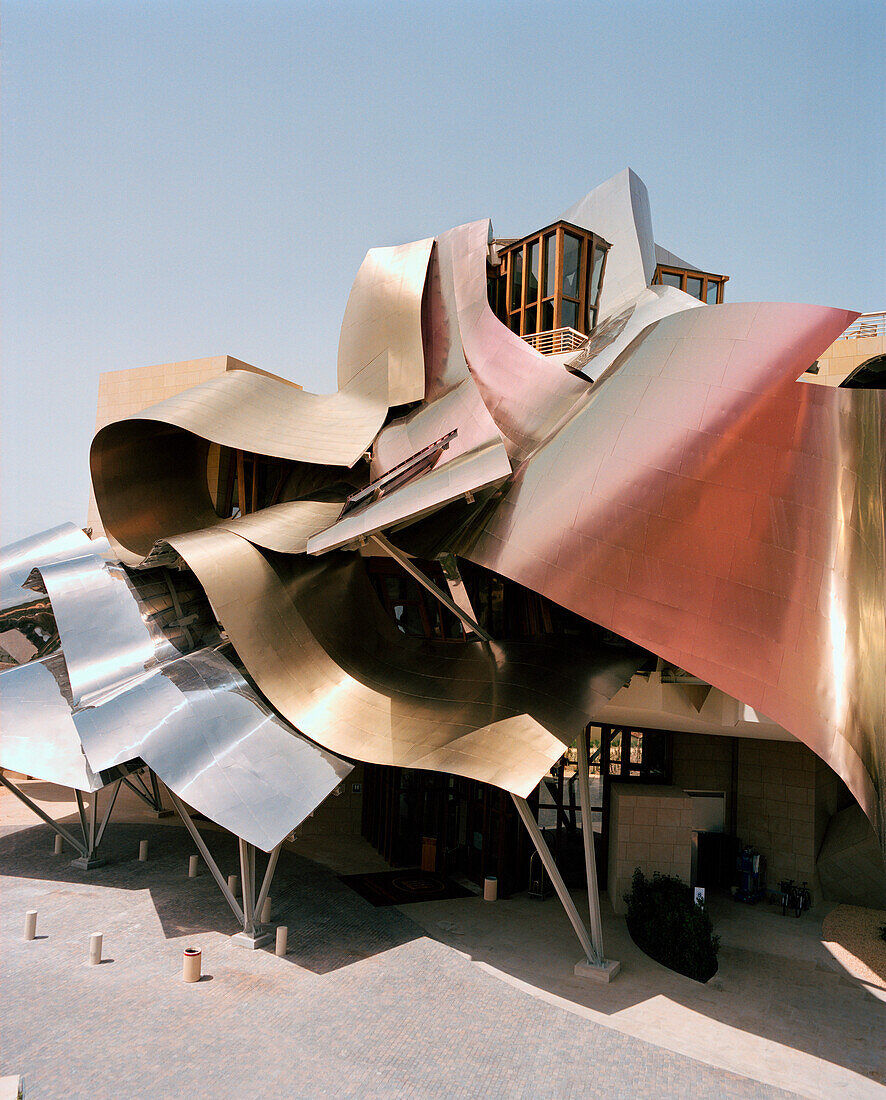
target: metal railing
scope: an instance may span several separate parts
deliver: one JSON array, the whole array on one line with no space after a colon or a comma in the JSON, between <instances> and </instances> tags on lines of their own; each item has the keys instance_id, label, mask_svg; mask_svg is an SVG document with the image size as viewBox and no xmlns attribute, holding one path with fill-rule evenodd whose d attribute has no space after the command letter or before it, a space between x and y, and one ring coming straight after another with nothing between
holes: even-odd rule
<instances>
[{"instance_id":1,"label":"metal railing","mask_svg":"<svg viewBox=\"0 0 886 1100\"><path fill-rule=\"evenodd\" d=\"M526 335L521 338L543 355L549 355L565 353L576 350L587 340L587 336L570 327L566 327L550 331Z\"/></svg>"},{"instance_id":2,"label":"metal railing","mask_svg":"<svg viewBox=\"0 0 886 1100\"><path fill-rule=\"evenodd\" d=\"M863 314L854 321L842 334L838 339L862 338L882 336L886 334L886 312L880 312Z\"/></svg>"}]
</instances>

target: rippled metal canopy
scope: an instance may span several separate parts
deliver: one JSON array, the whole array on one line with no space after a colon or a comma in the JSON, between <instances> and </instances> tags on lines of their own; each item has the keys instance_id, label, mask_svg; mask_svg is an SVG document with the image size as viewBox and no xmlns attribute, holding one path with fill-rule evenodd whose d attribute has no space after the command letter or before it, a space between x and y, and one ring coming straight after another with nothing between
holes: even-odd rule
<instances>
[{"instance_id":1,"label":"rippled metal canopy","mask_svg":"<svg viewBox=\"0 0 886 1100\"><path fill-rule=\"evenodd\" d=\"M336 395L314 396L267 376L237 370L101 430L90 454L95 496L117 560L147 571L173 564L194 573L246 672L274 713L214 647L170 657L118 619L104 651L99 630L70 628L79 547L56 531L33 552L19 547L9 571L19 585L37 565L63 632L73 706L67 709L93 770L137 754L191 801L200 796L216 816L268 838L280 834L286 801L304 773L313 798L347 768L297 737L286 724L345 757L472 776L525 795L638 664L638 653L552 644L436 643L406 638L386 619L366 577L360 547L376 533L422 557L453 553L501 574L668 660L761 711L810 746L844 779L882 835L886 835L886 549L884 545L884 394L874 391L832 390L795 381L856 315L838 308L760 304L705 306L674 288L651 286L656 248L646 190L629 170L574 205L565 217L611 240L601 297L600 324L571 359L545 358L498 321L486 300L490 223L474 222L418 243L370 252L358 274L342 325ZM291 463L304 491L245 517L218 516L206 483L210 443ZM73 774L62 690L46 664L12 670L23 732L40 699L53 699L61 771ZM110 614L110 597L134 599L131 573L103 562L80 593ZM249 731L237 743L238 769L221 764L236 752L221 730L227 721ZM346 474L344 495L321 490ZM89 712L76 707L92 697L102 700Z\"/></svg>"},{"instance_id":2,"label":"rippled metal canopy","mask_svg":"<svg viewBox=\"0 0 886 1100\"><path fill-rule=\"evenodd\" d=\"M124 569L88 552L77 557L42 565L32 570L27 583L48 593L57 622L61 648L54 656L6 670L1 675L3 720L0 732L0 765L87 792L104 786L103 771L142 760L181 798L213 820L268 851L305 818L353 768L302 738L262 701L220 647L203 647L186 654L179 652L152 620Z\"/></svg>"}]
</instances>

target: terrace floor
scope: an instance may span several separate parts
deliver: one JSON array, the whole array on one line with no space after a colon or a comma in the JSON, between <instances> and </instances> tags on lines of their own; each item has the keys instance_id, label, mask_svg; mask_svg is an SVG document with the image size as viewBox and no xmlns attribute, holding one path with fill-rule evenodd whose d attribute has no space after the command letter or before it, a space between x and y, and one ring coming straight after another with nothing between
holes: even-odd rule
<instances>
[{"instance_id":1,"label":"terrace floor","mask_svg":"<svg viewBox=\"0 0 886 1100\"><path fill-rule=\"evenodd\" d=\"M26 1100L154 1098L474 1096L503 1097L886 1097L886 976L862 983L841 967L820 937L824 911L783 918L779 908L741 906L725 898L711 901L712 917L722 940L719 974L704 986L659 967L634 947L622 920L604 908L606 954L620 960L623 970L608 987L587 982L571 972L581 952L556 898L540 902L521 896L492 903L474 897L375 909L337 877L387 867L359 837L304 838L282 855L273 889L272 921L289 927L289 956L280 960L270 950L246 951L231 942L235 921L205 868L195 880L186 877L193 842L173 818L159 821L127 792L120 799L102 847L108 863L85 873L70 866L71 852L53 856L52 832L5 790L0 796L0 925L2 974L0 1074L24 1074ZM59 820L76 820L70 791L31 781L27 792ZM235 842L221 830L204 831L222 871L237 871ZM202 948L204 980L192 986L181 982L181 951L188 945ZM104 933L104 964L86 965L89 934ZM21 940L25 910L38 909L37 940ZM149 840L149 862L135 860L140 839Z\"/></svg>"}]
</instances>

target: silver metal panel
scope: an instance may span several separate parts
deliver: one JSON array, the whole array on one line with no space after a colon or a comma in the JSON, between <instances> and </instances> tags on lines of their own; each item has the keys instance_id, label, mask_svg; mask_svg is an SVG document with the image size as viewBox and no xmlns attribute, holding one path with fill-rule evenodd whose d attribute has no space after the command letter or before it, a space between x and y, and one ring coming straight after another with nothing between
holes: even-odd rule
<instances>
[{"instance_id":1,"label":"silver metal panel","mask_svg":"<svg viewBox=\"0 0 886 1100\"><path fill-rule=\"evenodd\" d=\"M8 670L0 675L3 715L0 754L2 766L88 792L103 785L96 774L137 758L145 761L170 789L209 818L268 851L303 820L353 768L305 740L271 712L223 654L207 648L182 657L149 619L150 609L142 606L123 569L89 555L41 567L33 572L29 584L45 584L58 623L64 654Z\"/></svg>"},{"instance_id":2,"label":"silver metal panel","mask_svg":"<svg viewBox=\"0 0 886 1100\"><path fill-rule=\"evenodd\" d=\"M179 797L213 821L268 852L314 810L351 771L353 767L305 740L267 709L230 662L219 653L205 649L169 663L100 706L78 712L74 717L87 757L104 768L139 756Z\"/></svg>"},{"instance_id":3,"label":"silver metal panel","mask_svg":"<svg viewBox=\"0 0 886 1100\"><path fill-rule=\"evenodd\" d=\"M178 654L159 632L149 630L123 570L93 555L88 555L44 566L35 571L51 600L69 677L74 706L88 706L100 701L101 695L142 674L163 658L168 659Z\"/></svg>"},{"instance_id":4,"label":"silver metal panel","mask_svg":"<svg viewBox=\"0 0 886 1100\"><path fill-rule=\"evenodd\" d=\"M642 181L629 167L602 184L572 206L562 215L562 219L597 233L610 243L599 306L600 318L604 319L621 310L628 303L636 299L653 280L656 265L655 248L648 194Z\"/></svg>"},{"instance_id":5,"label":"silver metal panel","mask_svg":"<svg viewBox=\"0 0 886 1100\"><path fill-rule=\"evenodd\" d=\"M105 539L93 543L83 530L69 522L6 546L0 550L0 609L15 607L33 600L32 594L21 587L34 567L94 551L101 553L109 548Z\"/></svg>"},{"instance_id":6,"label":"silver metal panel","mask_svg":"<svg viewBox=\"0 0 886 1100\"><path fill-rule=\"evenodd\" d=\"M0 674L0 767L86 792L100 788L103 784L88 766L72 716L69 698L65 698L59 678L64 682L64 669L60 656L8 669Z\"/></svg>"},{"instance_id":7,"label":"silver metal panel","mask_svg":"<svg viewBox=\"0 0 886 1100\"><path fill-rule=\"evenodd\" d=\"M452 461L441 463L424 475L341 519L306 540L306 549L309 554L318 554L350 544L356 540L407 521L412 522L466 495L501 483L511 474L511 466L505 448L499 443L493 443L459 456Z\"/></svg>"}]
</instances>

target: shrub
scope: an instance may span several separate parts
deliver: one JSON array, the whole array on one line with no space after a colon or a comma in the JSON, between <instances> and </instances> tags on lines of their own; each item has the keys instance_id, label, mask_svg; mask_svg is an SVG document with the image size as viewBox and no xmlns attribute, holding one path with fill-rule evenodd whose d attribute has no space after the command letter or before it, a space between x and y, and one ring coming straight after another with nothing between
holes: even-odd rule
<instances>
[{"instance_id":1,"label":"shrub","mask_svg":"<svg viewBox=\"0 0 886 1100\"><path fill-rule=\"evenodd\" d=\"M879 935L882 940L886 943L886 924L882 924L879 929Z\"/></svg>"},{"instance_id":2,"label":"shrub","mask_svg":"<svg viewBox=\"0 0 886 1100\"><path fill-rule=\"evenodd\" d=\"M669 968L701 982L706 981L716 973L719 938L713 934L711 921L703 905L694 903L692 889L677 878L657 873L649 880L638 867L633 874L631 890L623 896L627 904L627 927L634 941L647 955Z\"/></svg>"}]
</instances>

